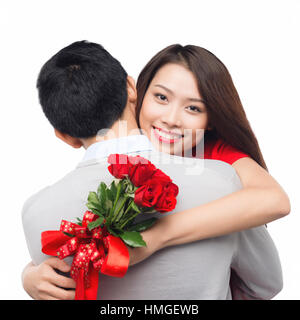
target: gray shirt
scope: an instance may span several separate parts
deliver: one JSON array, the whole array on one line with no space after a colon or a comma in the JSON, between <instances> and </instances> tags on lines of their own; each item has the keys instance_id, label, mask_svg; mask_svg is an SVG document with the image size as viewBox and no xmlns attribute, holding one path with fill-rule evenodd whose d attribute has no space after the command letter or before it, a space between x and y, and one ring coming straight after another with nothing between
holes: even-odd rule
<instances>
[{"instance_id":1,"label":"gray shirt","mask_svg":"<svg viewBox=\"0 0 300 320\"><path fill-rule=\"evenodd\" d=\"M188 299L233 299L229 283L231 272L234 273L235 285L238 290L235 298L241 298L241 291L250 299L270 299L282 289L282 275L279 257L275 246L265 226L255 228L222 236L162 249L140 263L129 268L124 278L116 278L100 274L99 280L98 299L102 300L115 299ZM49 257L41 253L41 232L48 230L58 230L62 219L75 222L75 217L81 217L86 210L86 204L89 191L95 191L101 181L109 184L113 178L107 170L107 156L94 159L88 159L82 162L72 171L52 186L47 187L28 199L23 208L22 216L25 235L31 257L34 263L40 263ZM170 156L155 152L137 151L133 154L139 154L150 160L159 168L169 175L179 187L179 193L175 210L166 214L156 213L152 215L159 218L165 215L195 207L227 195L241 188L241 183L233 167L223 161L191 159ZM139 216L140 221L150 216L148 216ZM72 260L70 257L65 259L69 264Z\"/></svg>"}]
</instances>

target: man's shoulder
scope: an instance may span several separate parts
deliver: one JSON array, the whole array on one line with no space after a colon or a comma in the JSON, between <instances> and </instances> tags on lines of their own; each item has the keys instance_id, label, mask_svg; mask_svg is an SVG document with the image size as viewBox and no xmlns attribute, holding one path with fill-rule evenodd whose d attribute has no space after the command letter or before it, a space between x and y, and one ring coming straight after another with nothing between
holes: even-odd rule
<instances>
[{"instance_id":1,"label":"man's shoulder","mask_svg":"<svg viewBox=\"0 0 300 320\"><path fill-rule=\"evenodd\" d=\"M92 168L88 167L82 168L76 168L66 174L61 178L52 184L45 187L35 193L28 198L23 205L22 214L23 216L28 211L34 206L41 202L47 203L49 206L49 202L61 198L65 195L67 196L72 190L76 189L81 185L85 185L90 180L92 175L95 175L96 168L92 173ZM97 166L99 174L101 171Z\"/></svg>"},{"instance_id":2,"label":"man's shoulder","mask_svg":"<svg viewBox=\"0 0 300 320\"><path fill-rule=\"evenodd\" d=\"M43 188L29 197L24 203L22 209L22 217L24 217L26 213L34 202L50 187L48 186L47 186Z\"/></svg>"},{"instance_id":3,"label":"man's shoulder","mask_svg":"<svg viewBox=\"0 0 300 320\"><path fill-rule=\"evenodd\" d=\"M74 175L74 170L73 170L57 181L51 185L49 185L41 189L33 194L27 199L23 205L22 212L22 217L26 213L35 202L44 197L48 194L47 193L56 188L60 186L60 184L63 184L65 180L67 180L73 173Z\"/></svg>"},{"instance_id":4,"label":"man's shoulder","mask_svg":"<svg viewBox=\"0 0 300 320\"><path fill-rule=\"evenodd\" d=\"M60 207L64 202L79 201L85 201L88 193L96 188L100 181L107 182L112 176L108 173L106 162L104 163L100 162L85 166L78 166L60 179L52 184L42 189L31 196L26 200L23 206L22 213L23 217L28 211L32 211L36 208L41 208L47 206L47 208L52 207Z\"/></svg>"}]
</instances>

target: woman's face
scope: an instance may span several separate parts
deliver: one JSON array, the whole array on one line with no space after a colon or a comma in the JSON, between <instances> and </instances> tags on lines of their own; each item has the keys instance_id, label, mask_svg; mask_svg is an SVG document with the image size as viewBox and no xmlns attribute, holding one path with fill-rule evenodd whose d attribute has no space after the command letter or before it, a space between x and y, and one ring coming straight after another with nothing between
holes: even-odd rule
<instances>
[{"instance_id":1,"label":"woman's face","mask_svg":"<svg viewBox=\"0 0 300 320\"><path fill-rule=\"evenodd\" d=\"M178 64L168 63L160 68L152 80L145 94L140 114L140 125L153 144L159 151L181 156L185 152L189 150L201 141L208 122L207 115L207 111L197 87L197 83L193 73L183 66Z\"/></svg>"}]
</instances>

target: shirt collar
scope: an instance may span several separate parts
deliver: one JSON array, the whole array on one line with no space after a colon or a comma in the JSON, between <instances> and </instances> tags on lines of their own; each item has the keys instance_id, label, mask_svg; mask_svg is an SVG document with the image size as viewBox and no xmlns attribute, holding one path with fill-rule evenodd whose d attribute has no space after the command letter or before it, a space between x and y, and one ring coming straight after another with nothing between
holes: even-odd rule
<instances>
[{"instance_id":1,"label":"shirt collar","mask_svg":"<svg viewBox=\"0 0 300 320\"><path fill-rule=\"evenodd\" d=\"M133 135L112 139L98 142L94 143L87 148L84 156L80 163L97 159L107 158L111 154L119 153L120 154L126 154L138 152L143 151L150 151L154 150L154 148L147 136L140 134L142 135Z\"/></svg>"}]
</instances>

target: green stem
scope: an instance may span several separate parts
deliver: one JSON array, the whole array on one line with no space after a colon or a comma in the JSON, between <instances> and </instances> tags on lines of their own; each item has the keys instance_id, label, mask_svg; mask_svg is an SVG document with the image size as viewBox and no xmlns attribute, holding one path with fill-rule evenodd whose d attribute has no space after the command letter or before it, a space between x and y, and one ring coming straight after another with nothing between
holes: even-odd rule
<instances>
[{"instance_id":1,"label":"green stem","mask_svg":"<svg viewBox=\"0 0 300 320\"><path fill-rule=\"evenodd\" d=\"M115 220L118 215L118 214L122 208L123 208L126 201L127 201L127 197L126 196L117 210L114 214L113 218L112 218L111 222L115 221Z\"/></svg>"},{"instance_id":2,"label":"green stem","mask_svg":"<svg viewBox=\"0 0 300 320\"><path fill-rule=\"evenodd\" d=\"M120 220L119 223L124 223L122 222L126 221L126 216L127 214L130 210L132 206L133 200L131 200L129 205L128 206L126 210L122 216L123 219ZM120 216L119 219L121 218Z\"/></svg>"},{"instance_id":3,"label":"green stem","mask_svg":"<svg viewBox=\"0 0 300 320\"><path fill-rule=\"evenodd\" d=\"M136 217L139 213L140 212L137 212L134 214L122 224L120 228L123 229L126 224L131 220Z\"/></svg>"},{"instance_id":4,"label":"green stem","mask_svg":"<svg viewBox=\"0 0 300 320\"><path fill-rule=\"evenodd\" d=\"M125 219L120 219L124 221L123 222L121 221L119 222L123 224L125 220L125 224L127 220L126 217L127 213L129 212L132 207L134 201L133 198L130 202L130 203L127 208L123 215L123 218ZM131 217L130 215L129 219Z\"/></svg>"},{"instance_id":5,"label":"green stem","mask_svg":"<svg viewBox=\"0 0 300 320\"><path fill-rule=\"evenodd\" d=\"M134 201L133 199L131 200L129 205L124 213L124 217L126 215L131 208Z\"/></svg>"}]
</instances>

